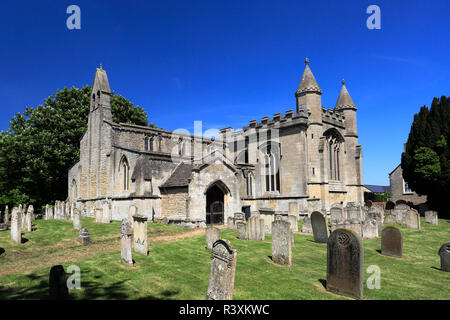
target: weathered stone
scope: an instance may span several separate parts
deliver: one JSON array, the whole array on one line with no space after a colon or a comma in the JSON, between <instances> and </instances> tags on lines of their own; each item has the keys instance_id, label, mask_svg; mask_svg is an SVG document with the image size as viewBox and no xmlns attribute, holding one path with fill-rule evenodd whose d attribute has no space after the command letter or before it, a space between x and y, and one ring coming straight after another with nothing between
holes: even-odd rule
<instances>
[{"instance_id":1,"label":"weathered stone","mask_svg":"<svg viewBox=\"0 0 450 320\"><path fill-rule=\"evenodd\" d=\"M62 265L56 265L51 268L49 278L49 295L51 300L64 300L69 298L69 294L67 284L67 275Z\"/></svg>"},{"instance_id":2,"label":"weathered stone","mask_svg":"<svg viewBox=\"0 0 450 320\"><path fill-rule=\"evenodd\" d=\"M386 214L384 218L384 224L395 224L396 222L396 217L392 214Z\"/></svg>"},{"instance_id":3,"label":"weathered stone","mask_svg":"<svg viewBox=\"0 0 450 320\"><path fill-rule=\"evenodd\" d=\"M79 242L83 245L88 245L90 242L90 236L89 232L87 228L82 228L79 232L77 239L78 243Z\"/></svg>"},{"instance_id":4,"label":"weathered stone","mask_svg":"<svg viewBox=\"0 0 450 320\"><path fill-rule=\"evenodd\" d=\"M298 215L293 215L289 214L287 218L291 226L291 230L294 232L298 232Z\"/></svg>"},{"instance_id":5,"label":"weathered stone","mask_svg":"<svg viewBox=\"0 0 450 320\"><path fill-rule=\"evenodd\" d=\"M28 208L25 219L25 230L29 232L33 231L32 230L32 218L34 213L34 209L33 205L30 205Z\"/></svg>"},{"instance_id":6,"label":"weathered stone","mask_svg":"<svg viewBox=\"0 0 450 320\"><path fill-rule=\"evenodd\" d=\"M248 238L246 222L242 221L239 220L236 225L237 229L237 237L238 239L247 240Z\"/></svg>"},{"instance_id":7,"label":"weathered stone","mask_svg":"<svg viewBox=\"0 0 450 320\"><path fill-rule=\"evenodd\" d=\"M128 210L128 219L129 221L133 221L133 216L138 214L138 211L136 206L135 205L131 205Z\"/></svg>"},{"instance_id":8,"label":"weathered stone","mask_svg":"<svg viewBox=\"0 0 450 320\"><path fill-rule=\"evenodd\" d=\"M382 207L375 205L373 205L369 210L365 219L366 220L369 218L376 221L378 225L378 228L381 228L383 224L384 218L384 210Z\"/></svg>"},{"instance_id":9,"label":"weathered stone","mask_svg":"<svg viewBox=\"0 0 450 320\"><path fill-rule=\"evenodd\" d=\"M425 212L425 222L429 224L436 225L438 225L438 212L429 210Z\"/></svg>"},{"instance_id":10,"label":"weathered stone","mask_svg":"<svg viewBox=\"0 0 450 320\"><path fill-rule=\"evenodd\" d=\"M103 214L103 209L101 208L95 208L95 220L96 218L95 222L100 223L102 222Z\"/></svg>"},{"instance_id":11,"label":"weathered stone","mask_svg":"<svg viewBox=\"0 0 450 320\"><path fill-rule=\"evenodd\" d=\"M292 231L290 227L290 223L287 221L281 220L277 220L272 223L272 259L274 263L291 266L292 254Z\"/></svg>"},{"instance_id":12,"label":"weathered stone","mask_svg":"<svg viewBox=\"0 0 450 320\"><path fill-rule=\"evenodd\" d=\"M381 235L381 253L384 255L396 257L401 258L403 250L403 240L401 230L393 226L388 226L383 228Z\"/></svg>"},{"instance_id":13,"label":"weathered stone","mask_svg":"<svg viewBox=\"0 0 450 320\"><path fill-rule=\"evenodd\" d=\"M210 273L209 277L208 288L206 296L206 300L232 300L233 295L235 274L237 255L237 251L233 248L231 243L227 240L217 240L213 245L211 257Z\"/></svg>"},{"instance_id":14,"label":"weathered stone","mask_svg":"<svg viewBox=\"0 0 450 320\"><path fill-rule=\"evenodd\" d=\"M46 204L45 211L45 220L49 220L49 204Z\"/></svg>"},{"instance_id":15,"label":"weathered stone","mask_svg":"<svg viewBox=\"0 0 450 320\"><path fill-rule=\"evenodd\" d=\"M145 216L138 215L134 215L133 218L133 233L134 251L141 254L148 255L148 243L147 224L148 218Z\"/></svg>"},{"instance_id":16,"label":"weathered stone","mask_svg":"<svg viewBox=\"0 0 450 320\"><path fill-rule=\"evenodd\" d=\"M446 242L448 243L443 244L439 250L438 254L440 255L441 263L441 270L446 272L450 272L450 242Z\"/></svg>"},{"instance_id":17,"label":"weathered stone","mask_svg":"<svg viewBox=\"0 0 450 320\"><path fill-rule=\"evenodd\" d=\"M328 232L327 220L321 212L315 211L311 214L311 222L313 231L314 241L320 243L326 243L328 239L329 231Z\"/></svg>"},{"instance_id":18,"label":"weathered stone","mask_svg":"<svg viewBox=\"0 0 450 320\"><path fill-rule=\"evenodd\" d=\"M228 229L232 229L232 230L236 229L235 224L234 218L232 217L228 217L227 222L227 227Z\"/></svg>"},{"instance_id":19,"label":"weathered stone","mask_svg":"<svg viewBox=\"0 0 450 320\"><path fill-rule=\"evenodd\" d=\"M12 211L11 222L11 237L12 241L13 241L20 244L22 242L20 222L21 220L21 213L19 209L19 208L14 207Z\"/></svg>"},{"instance_id":20,"label":"weathered stone","mask_svg":"<svg viewBox=\"0 0 450 320\"><path fill-rule=\"evenodd\" d=\"M420 230L420 217L419 213L415 210L414 209L410 210L407 210L405 218L405 224L407 228L416 229Z\"/></svg>"},{"instance_id":21,"label":"weathered stone","mask_svg":"<svg viewBox=\"0 0 450 320\"><path fill-rule=\"evenodd\" d=\"M111 210L109 201L107 200L102 206L102 211L101 222L104 223L108 224L111 223L111 218L112 218L111 214ZM130 221L132 221L131 219Z\"/></svg>"},{"instance_id":22,"label":"weathered stone","mask_svg":"<svg viewBox=\"0 0 450 320\"><path fill-rule=\"evenodd\" d=\"M346 211L347 220L362 221L364 220L363 213L361 206L352 202L348 202L346 208L345 207Z\"/></svg>"},{"instance_id":23,"label":"weathered stone","mask_svg":"<svg viewBox=\"0 0 450 320\"><path fill-rule=\"evenodd\" d=\"M330 218L332 229L333 230L334 229L336 225L340 225L344 223L345 219L344 212L342 208L342 205L338 204L333 204L333 205L330 210Z\"/></svg>"},{"instance_id":24,"label":"weathered stone","mask_svg":"<svg viewBox=\"0 0 450 320\"><path fill-rule=\"evenodd\" d=\"M10 220L9 209L7 205L5 208L4 221L4 223L9 226L10 224Z\"/></svg>"},{"instance_id":25,"label":"weathered stone","mask_svg":"<svg viewBox=\"0 0 450 320\"><path fill-rule=\"evenodd\" d=\"M245 221L245 214L242 212L237 212L235 213L234 214L234 220L236 224L239 221Z\"/></svg>"},{"instance_id":26,"label":"weathered stone","mask_svg":"<svg viewBox=\"0 0 450 320\"><path fill-rule=\"evenodd\" d=\"M265 233L267 234L271 234L272 230L271 231L272 223L275 219L275 212L273 209L269 208L259 208L258 212L260 217L260 218L264 220L265 229Z\"/></svg>"},{"instance_id":27,"label":"weathered stone","mask_svg":"<svg viewBox=\"0 0 450 320\"><path fill-rule=\"evenodd\" d=\"M362 234L364 239L369 239L378 238L378 223L376 219L373 219L369 217L362 223Z\"/></svg>"},{"instance_id":28,"label":"weathered stone","mask_svg":"<svg viewBox=\"0 0 450 320\"><path fill-rule=\"evenodd\" d=\"M221 233L220 229L216 228L217 227L208 226L206 230L206 248L212 251L213 245L216 241L220 240L221 234Z\"/></svg>"},{"instance_id":29,"label":"weathered stone","mask_svg":"<svg viewBox=\"0 0 450 320\"><path fill-rule=\"evenodd\" d=\"M133 265L134 263L132 257L132 239L133 229L130 222L126 219L123 219L120 227L121 233L121 261L125 264L129 265Z\"/></svg>"},{"instance_id":30,"label":"weathered stone","mask_svg":"<svg viewBox=\"0 0 450 320\"><path fill-rule=\"evenodd\" d=\"M259 214L254 216L251 216L248 220L247 227L248 225L248 239L251 240L255 240L264 241L265 239L265 231L264 220L260 218Z\"/></svg>"},{"instance_id":31,"label":"weathered stone","mask_svg":"<svg viewBox=\"0 0 450 320\"><path fill-rule=\"evenodd\" d=\"M288 207L289 205L289 215L293 215L297 217L298 217L299 213L299 210L298 203L294 202L289 202Z\"/></svg>"},{"instance_id":32,"label":"weathered stone","mask_svg":"<svg viewBox=\"0 0 450 320\"><path fill-rule=\"evenodd\" d=\"M73 228L76 230L80 230L81 228L81 213L79 209L78 208L74 208L73 211L72 222L73 220Z\"/></svg>"},{"instance_id":33,"label":"weathered stone","mask_svg":"<svg viewBox=\"0 0 450 320\"><path fill-rule=\"evenodd\" d=\"M305 216L307 217L304 217L302 225L302 233L312 234L313 232L311 221L311 218L309 216Z\"/></svg>"},{"instance_id":34,"label":"weathered stone","mask_svg":"<svg viewBox=\"0 0 450 320\"><path fill-rule=\"evenodd\" d=\"M405 204L401 203L397 205L396 205L394 210L393 211L394 214L396 218L396 222L401 224L405 224L406 213L409 208L409 206Z\"/></svg>"},{"instance_id":35,"label":"weathered stone","mask_svg":"<svg viewBox=\"0 0 450 320\"><path fill-rule=\"evenodd\" d=\"M344 229L337 229L331 233L327 243L327 290L335 293L360 299L363 297L363 284L364 276L363 272L364 258L364 253L362 241L359 235L350 230Z\"/></svg>"},{"instance_id":36,"label":"weathered stone","mask_svg":"<svg viewBox=\"0 0 450 320\"><path fill-rule=\"evenodd\" d=\"M26 217L26 205L24 205L20 204L19 207L21 220L20 218L20 227L21 231L25 230L26 226L26 221L25 223Z\"/></svg>"},{"instance_id":37,"label":"weathered stone","mask_svg":"<svg viewBox=\"0 0 450 320\"><path fill-rule=\"evenodd\" d=\"M352 220L345 220L344 223L344 228L347 229L354 231L358 236L362 237L362 225L361 221L354 219Z\"/></svg>"}]
</instances>

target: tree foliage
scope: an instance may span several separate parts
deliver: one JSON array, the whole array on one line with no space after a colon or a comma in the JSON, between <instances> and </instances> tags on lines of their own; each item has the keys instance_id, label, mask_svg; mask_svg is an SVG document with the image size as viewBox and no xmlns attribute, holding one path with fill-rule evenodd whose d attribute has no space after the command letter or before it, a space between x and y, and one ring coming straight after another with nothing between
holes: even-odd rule
<instances>
[{"instance_id":1,"label":"tree foliage","mask_svg":"<svg viewBox=\"0 0 450 320\"><path fill-rule=\"evenodd\" d=\"M443 96L439 99L434 97L430 110L425 105L420 109L419 113L414 115L414 119L408 139L405 152L402 155L402 160L401 164L403 172L404 179L412 189L421 195L427 195L428 203L429 207L438 211L441 217L450 217L450 202L448 198L448 191L450 187L450 147L448 143L450 140L450 98Z\"/></svg>"},{"instance_id":2,"label":"tree foliage","mask_svg":"<svg viewBox=\"0 0 450 320\"><path fill-rule=\"evenodd\" d=\"M62 200L66 199L68 187L67 180L68 169L79 160L79 141L86 130L89 112L91 87L87 86L81 89L75 88L66 88L59 90L44 101L44 105L40 105L34 108L26 107L24 113L18 113L11 119L9 130L0 132L0 204L13 206L22 203L34 204L36 209L46 203L52 202L57 199ZM111 109L114 122L148 126L147 114L144 110L120 95L112 93L111 100ZM150 127L156 127L152 123Z\"/></svg>"}]
</instances>

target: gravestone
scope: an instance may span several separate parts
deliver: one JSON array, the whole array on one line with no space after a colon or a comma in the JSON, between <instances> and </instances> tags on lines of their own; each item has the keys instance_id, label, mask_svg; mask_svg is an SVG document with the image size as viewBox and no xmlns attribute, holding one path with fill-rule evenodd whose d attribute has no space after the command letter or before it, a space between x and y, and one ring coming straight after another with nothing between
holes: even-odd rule
<instances>
[{"instance_id":1,"label":"gravestone","mask_svg":"<svg viewBox=\"0 0 450 320\"><path fill-rule=\"evenodd\" d=\"M14 207L12 211L11 222L11 237L12 241L13 241L20 244L22 242L21 231L20 222L21 224L21 213L19 209L19 208Z\"/></svg>"},{"instance_id":2,"label":"gravestone","mask_svg":"<svg viewBox=\"0 0 450 320\"><path fill-rule=\"evenodd\" d=\"M373 220L376 220L379 228L381 228L383 224L384 216L384 209L376 205L373 205L369 210L365 219L366 220L369 218Z\"/></svg>"},{"instance_id":3,"label":"gravestone","mask_svg":"<svg viewBox=\"0 0 450 320\"><path fill-rule=\"evenodd\" d=\"M95 208L95 220L96 218L95 222L100 223L102 222L103 214L103 209L101 208Z\"/></svg>"},{"instance_id":4,"label":"gravestone","mask_svg":"<svg viewBox=\"0 0 450 320\"><path fill-rule=\"evenodd\" d=\"M321 212L316 211L311 214L311 221L313 232L314 241L320 243L326 243L328 239L328 231L327 220Z\"/></svg>"},{"instance_id":5,"label":"gravestone","mask_svg":"<svg viewBox=\"0 0 450 320\"><path fill-rule=\"evenodd\" d=\"M294 232L298 232L298 215L288 215L288 219L287 219L291 226L291 230Z\"/></svg>"},{"instance_id":6,"label":"gravestone","mask_svg":"<svg viewBox=\"0 0 450 320\"><path fill-rule=\"evenodd\" d=\"M67 283L67 275L62 265L56 265L51 268L49 278L49 295L51 300L64 300L69 298Z\"/></svg>"},{"instance_id":7,"label":"gravestone","mask_svg":"<svg viewBox=\"0 0 450 320\"><path fill-rule=\"evenodd\" d=\"M264 221L265 229L265 233L267 234L271 234L272 230L271 231L272 223L275 218L275 212L272 208L264 207L263 208L259 208L258 211L261 219L262 218Z\"/></svg>"},{"instance_id":8,"label":"gravestone","mask_svg":"<svg viewBox=\"0 0 450 320\"><path fill-rule=\"evenodd\" d=\"M241 212L237 212L235 213L234 214L234 220L236 224L239 221L245 221L245 214Z\"/></svg>"},{"instance_id":9,"label":"gravestone","mask_svg":"<svg viewBox=\"0 0 450 320\"><path fill-rule=\"evenodd\" d=\"M81 213L79 209L78 208L74 208L73 211L73 215L72 219L73 223L73 228L76 230L80 230L81 228Z\"/></svg>"},{"instance_id":10,"label":"gravestone","mask_svg":"<svg viewBox=\"0 0 450 320\"><path fill-rule=\"evenodd\" d=\"M259 214L254 216L251 216L248 220L247 227L248 225L248 238L249 240L253 240L264 241L265 239L265 231L264 220L260 218Z\"/></svg>"},{"instance_id":11,"label":"gravestone","mask_svg":"<svg viewBox=\"0 0 450 320\"><path fill-rule=\"evenodd\" d=\"M339 294L359 299L363 298L363 282L364 278L363 269L364 252L361 238L353 231L345 229L337 229L331 233L327 243L327 290Z\"/></svg>"},{"instance_id":12,"label":"gravestone","mask_svg":"<svg viewBox=\"0 0 450 320\"><path fill-rule=\"evenodd\" d=\"M46 204L45 211L45 220L49 220L49 204Z\"/></svg>"},{"instance_id":13,"label":"gravestone","mask_svg":"<svg viewBox=\"0 0 450 320\"><path fill-rule=\"evenodd\" d=\"M221 234L221 233L220 229L216 228L217 227L208 226L206 230L206 248L210 250L212 250L213 246L216 241L220 240Z\"/></svg>"},{"instance_id":14,"label":"gravestone","mask_svg":"<svg viewBox=\"0 0 450 320\"><path fill-rule=\"evenodd\" d=\"M346 208L346 210L347 220L351 220L358 221L360 222L364 220L363 216L363 212L361 206L352 202L348 202Z\"/></svg>"},{"instance_id":15,"label":"gravestone","mask_svg":"<svg viewBox=\"0 0 450 320\"><path fill-rule=\"evenodd\" d=\"M384 224L394 224L396 223L396 219L394 215L392 214L386 214L384 218Z\"/></svg>"},{"instance_id":16,"label":"gravestone","mask_svg":"<svg viewBox=\"0 0 450 320\"><path fill-rule=\"evenodd\" d=\"M89 232L87 228L82 228L79 232L77 239L78 243L79 242L83 245L88 245L90 242L90 236Z\"/></svg>"},{"instance_id":17,"label":"gravestone","mask_svg":"<svg viewBox=\"0 0 450 320\"><path fill-rule=\"evenodd\" d=\"M343 224L343 223L345 219L343 212L342 206L338 204L334 204L330 209L330 219L332 224Z\"/></svg>"},{"instance_id":18,"label":"gravestone","mask_svg":"<svg viewBox=\"0 0 450 320\"><path fill-rule=\"evenodd\" d=\"M25 230L29 232L33 231L32 230L32 220L34 212L34 208L33 205L30 205L28 208L26 215L25 222Z\"/></svg>"},{"instance_id":19,"label":"gravestone","mask_svg":"<svg viewBox=\"0 0 450 320\"><path fill-rule=\"evenodd\" d=\"M65 202L64 216L64 220L69 220L71 216L70 209L70 204L69 202Z\"/></svg>"},{"instance_id":20,"label":"gravestone","mask_svg":"<svg viewBox=\"0 0 450 320\"><path fill-rule=\"evenodd\" d=\"M233 248L231 243L227 240L217 240L213 245L211 257L210 273L209 277L208 288L206 296L206 300L232 300L233 295L235 274L237 255L237 251Z\"/></svg>"},{"instance_id":21,"label":"gravestone","mask_svg":"<svg viewBox=\"0 0 450 320\"><path fill-rule=\"evenodd\" d=\"M148 243L147 224L148 218L145 216L138 215L134 215L133 218L133 233L134 251L141 254L148 255Z\"/></svg>"},{"instance_id":22,"label":"gravestone","mask_svg":"<svg viewBox=\"0 0 450 320\"><path fill-rule=\"evenodd\" d=\"M358 220L354 219L344 220L344 228L347 229L354 231L358 236L362 237L362 223Z\"/></svg>"},{"instance_id":23,"label":"gravestone","mask_svg":"<svg viewBox=\"0 0 450 320\"><path fill-rule=\"evenodd\" d=\"M132 238L133 230L131 224L127 219L123 219L120 227L121 235L121 261L125 264L129 265L133 265L134 263L132 257Z\"/></svg>"},{"instance_id":24,"label":"gravestone","mask_svg":"<svg viewBox=\"0 0 450 320\"><path fill-rule=\"evenodd\" d=\"M238 239L247 240L248 238L246 222L239 220L236 225L237 227L237 237Z\"/></svg>"},{"instance_id":25,"label":"gravestone","mask_svg":"<svg viewBox=\"0 0 450 320\"><path fill-rule=\"evenodd\" d=\"M440 255L441 263L441 270L446 272L450 272L450 242L446 242L448 243L443 244L439 250L438 254Z\"/></svg>"},{"instance_id":26,"label":"gravestone","mask_svg":"<svg viewBox=\"0 0 450 320\"><path fill-rule=\"evenodd\" d=\"M227 228L230 229L234 230L235 229L235 225L234 218L232 217L228 217L227 222Z\"/></svg>"},{"instance_id":27,"label":"gravestone","mask_svg":"<svg viewBox=\"0 0 450 320\"><path fill-rule=\"evenodd\" d=\"M101 222L104 223L108 224L111 223L111 211L110 204L107 200L102 206L102 211ZM130 220L128 221L132 221L134 220Z\"/></svg>"},{"instance_id":28,"label":"gravestone","mask_svg":"<svg viewBox=\"0 0 450 320\"><path fill-rule=\"evenodd\" d=\"M19 204L21 205L19 205L20 217L21 217L20 222L20 227L21 231L26 229L25 228L26 210L26 205Z\"/></svg>"},{"instance_id":29,"label":"gravestone","mask_svg":"<svg viewBox=\"0 0 450 320\"><path fill-rule=\"evenodd\" d=\"M369 239L378 238L378 224L377 220L369 217L367 219L363 221L362 226L362 234L364 239Z\"/></svg>"},{"instance_id":30,"label":"gravestone","mask_svg":"<svg viewBox=\"0 0 450 320\"><path fill-rule=\"evenodd\" d=\"M131 205L129 208L128 213L128 219L129 221L133 221L133 216L134 216L138 214L137 207L135 205Z\"/></svg>"},{"instance_id":31,"label":"gravestone","mask_svg":"<svg viewBox=\"0 0 450 320\"><path fill-rule=\"evenodd\" d=\"M4 221L4 222L6 225L10 225L10 220L9 209L7 205L5 208Z\"/></svg>"},{"instance_id":32,"label":"gravestone","mask_svg":"<svg viewBox=\"0 0 450 320\"><path fill-rule=\"evenodd\" d=\"M290 223L287 221L281 220L277 220L272 223L272 260L276 263L282 265L286 265L290 266L292 258L292 231L290 227Z\"/></svg>"},{"instance_id":33,"label":"gravestone","mask_svg":"<svg viewBox=\"0 0 450 320\"><path fill-rule=\"evenodd\" d=\"M304 217L302 225L302 233L312 234L313 232L311 222L311 218L309 216L305 216L307 217Z\"/></svg>"},{"instance_id":34,"label":"gravestone","mask_svg":"<svg viewBox=\"0 0 450 320\"><path fill-rule=\"evenodd\" d=\"M438 225L438 212L429 210L425 212L425 222L429 224L436 225Z\"/></svg>"},{"instance_id":35,"label":"gravestone","mask_svg":"<svg viewBox=\"0 0 450 320\"><path fill-rule=\"evenodd\" d=\"M396 257L401 258L403 250L403 242L401 230L397 228L392 226L388 226L384 227L381 233L381 253L384 255Z\"/></svg>"},{"instance_id":36,"label":"gravestone","mask_svg":"<svg viewBox=\"0 0 450 320\"><path fill-rule=\"evenodd\" d=\"M412 209L411 210L407 210L405 218L405 222L404 222L407 228L416 229L420 230L420 216L418 212L416 210Z\"/></svg>"},{"instance_id":37,"label":"gravestone","mask_svg":"<svg viewBox=\"0 0 450 320\"><path fill-rule=\"evenodd\" d=\"M401 203L396 205L394 210L394 214L396 218L396 222L401 224L405 224L406 213L409 208L409 206L403 203Z\"/></svg>"}]
</instances>

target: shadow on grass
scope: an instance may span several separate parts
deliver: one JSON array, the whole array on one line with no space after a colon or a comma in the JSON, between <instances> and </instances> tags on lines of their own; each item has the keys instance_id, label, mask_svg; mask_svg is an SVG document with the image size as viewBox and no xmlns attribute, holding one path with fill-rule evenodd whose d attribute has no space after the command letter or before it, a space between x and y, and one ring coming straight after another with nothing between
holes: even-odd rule
<instances>
[{"instance_id":1,"label":"shadow on grass","mask_svg":"<svg viewBox=\"0 0 450 320\"><path fill-rule=\"evenodd\" d=\"M381 250L379 249L377 249L376 252L379 252L377 253L382 254Z\"/></svg>"},{"instance_id":2,"label":"shadow on grass","mask_svg":"<svg viewBox=\"0 0 450 320\"><path fill-rule=\"evenodd\" d=\"M22 237L21 240L21 242L22 244L27 242L30 241L26 238Z\"/></svg>"},{"instance_id":3,"label":"shadow on grass","mask_svg":"<svg viewBox=\"0 0 450 320\"><path fill-rule=\"evenodd\" d=\"M5 251L5 249L4 248L0 248L0 255L2 255Z\"/></svg>"},{"instance_id":4,"label":"shadow on grass","mask_svg":"<svg viewBox=\"0 0 450 320\"><path fill-rule=\"evenodd\" d=\"M324 279L319 279L318 281L320 282L325 289L327 289L327 285L326 287L327 281Z\"/></svg>"}]
</instances>

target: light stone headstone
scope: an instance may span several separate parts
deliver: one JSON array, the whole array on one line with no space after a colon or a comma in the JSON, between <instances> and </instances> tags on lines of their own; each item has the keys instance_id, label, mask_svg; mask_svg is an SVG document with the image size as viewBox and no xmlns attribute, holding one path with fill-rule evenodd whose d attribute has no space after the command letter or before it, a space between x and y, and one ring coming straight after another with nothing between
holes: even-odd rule
<instances>
[{"instance_id":1,"label":"light stone headstone","mask_svg":"<svg viewBox=\"0 0 450 320\"><path fill-rule=\"evenodd\" d=\"M109 202L107 200L102 206L102 213L101 222L104 223L108 224L111 223L111 210Z\"/></svg>"},{"instance_id":2,"label":"light stone headstone","mask_svg":"<svg viewBox=\"0 0 450 320\"><path fill-rule=\"evenodd\" d=\"M235 213L234 214L234 221L236 225L238 221L245 221L245 214L241 212L237 212Z\"/></svg>"},{"instance_id":3,"label":"light stone headstone","mask_svg":"<svg viewBox=\"0 0 450 320\"><path fill-rule=\"evenodd\" d=\"M64 216L64 220L69 220L71 216L70 209L70 204L69 202L65 202Z\"/></svg>"},{"instance_id":4,"label":"light stone headstone","mask_svg":"<svg viewBox=\"0 0 450 320\"><path fill-rule=\"evenodd\" d=\"M361 206L352 202L348 202L345 209L346 209L347 220L363 221L363 212Z\"/></svg>"},{"instance_id":5,"label":"light stone headstone","mask_svg":"<svg viewBox=\"0 0 450 320\"><path fill-rule=\"evenodd\" d=\"M358 220L352 219L354 220L345 220L344 223L344 228L349 229L355 232L358 236L362 237L362 223Z\"/></svg>"},{"instance_id":6,"label":"light stone headstone","mask_svg":"<svg viewBox=\"0 0 450 320\"><path fill-rule=\"evenodd\" d=\"M45 220L49 220L49 204L46 204L45 211Z\"/></svg>"},{"instance_id":7,"label":"light stone headstone","mask_svg":"<svg viewBox=\"0 0 450 320\"><path fill-rule=\"evenodd\" d=\"M231 243L227 240L217 240L213 245L211 257L210 273L209 277L208 288L206 296L206 300L232 300L233 296L235 273L237 257L237 251L233 248Z\"/></svg>"},{"instance_id":8,"label":"light stone headstone","mask_svg":"<svg viewBox=\"0 0 450 320\"><path fill-rule=\"evenodd\" d=\"M289 215L293 215L298 217L299 213L299 211L298 204L295 202L289 202L288 207L289 205Z\"/></svg>"},{"instance_id":9,"label":"light stone headstone","mask_svg":"<svg viewBox=\"0 0 450 320\"><path fill-rule=\"evenodd\" d=\"M448 243L443 244L439 250L438 254L439 254L441 262L441 270L446 272L450 272L450 242L446 242Z\"/></svg>"},{"instance_id":10,"label":"light stone headstone","mask_svg":"<svg viewBox=\"0 0 450 320\"><path fill-rule=\"evenodd\" d=\"M103 209L101 208L95 208L95 212L94 210L95 216L95 222L100 223L102 222L103 214Z\"/></svg>"},{"instance_id":11,"label":"light stone headstone","mask_svg":"<svg viewBox=\"0 0 450 320\"><path fill-rule=\"evenodd\" d=\"M213 246L213 245L216 241L220 240L221 234L221 233L220 229L217 228L212 226L208 226L206 230L206 249L212 250Z\"/></svg>"},{"instance_id":12,"label":"light stone headstone","mask_svg":"<svg viewBox=\"0 0 450 320\"><path fill-rule=\"evenodd\" d=\"M420 216L418 212L416 210L412 209L411 210L407 210L405 218L405 224L407 228L416 229L420 230Z\"/></svg>"},{"instance_id":13,"label":"light stone headstone","mask_svg":"<svg viewBox=\"0 0 450 320\"><path fill-rule=\"evenodd\" d=\"M282 220L277 220L272 223L272 258L273 262L282 265L286 265L290 266L292 259L292 241L293 237L289 222Z\"/></svg>"},{"instance_id":14,"label":"light stone headstone","mask_svg":"<svg viewBox=\"0 0 450 320\"><path fill-rule=\"evenodd\" d=\"M409 206L405 204L401 203L401 204L396 205L394 210L393 211L396 218L396 222L401 224L405 224L406 213L409 208Z\"/></svg>"},{"instance_id":15,"label":"light stone headstone","mask_svg":"<svg viewBox=\"0 0 450 320\"><path fill-rule=\"evenodd\" d=\"M148 255L148 241L147 224L148 218L145 216L138 215L134 215L133 218L133 233L134 251L141 254Z\"/></svg>"},{"instance_id":16,"label":"light stone headstone","mask_svg":"<svg viewBox=\"0 0 450 320\"><path fill-rule=\"evenodd\" d=\"M121 235L121 261L125 264L129 265L133 265L134 263L132 257L132 239L133 229L130 222L126 219L123 219L120 227Z\"/></svg>"},{"instance_id":17,"label":"light stone headstone","mask_svg":"<svg viewBox=\"0 0 450 320\"><path fill-rule=\"evenodd\" d=\"M311 221L313 232L314 241L320 243L325 243L327 242L329 233L327 224L327 220L321 212L315 211L311 214Z\"/></svg>"},{"instance_id":18,"label":"light stone headstone","mask_svg":"<svg viewBox=\"0 0 450 320\"><path fill-rule=\"evenodd\" d=\"M34 209L33 205L28 206L28 207L25 219L25 230L29 232L33 231L32 230L32 218L34 213Z\"/></svg>"},{"instance_id":19,"label":"light stone headstone","mask_svg":"<svg viewBox=\"0 0 450 320\"><path fill-rule=\"evenodd\" d=\"M425 212L425 222L432 225L438 225L438 212L429 210Z\"/></svg>"},{"instance_id":20,"label":"light stone headstone","mask_svg":"<svg viewBox=\"0 0 450 320\"><path fill-rule=\"evenodd\" d=\"M366 220L369 218L373 220L374 219L376 220L379 228L381 228L383 224L384 216L384 209L376 205L373 205L369 210L365 219Z\"/></svg>"},{"instance_id":21,"label":"light stone headstone","mask_svg":"<svg viewBox=\"0 0 450 320\"><path fill-rule=\"evenodd\" d=\"M12 241L13 241L20 244L22 242L20 222L21 220L21 211L16 207L12 209L11 224L11 237Z\"/></svg>"},{"instance_id":22,"label":"light stone headstone","mask_svg":"<svg viewBox=\"0 0 450 320\"><path fill-rule=\"evenodd\" d=\"M89 232L87 228L82 228L79 232L77 239L78 243L79 242L83 245L88 245L90 242L90 236Z\"/></svg>"},{"instance_id":23,"label":"light stone headstone","mask_svg":"<svg viewBox=\"0 0 450 320\"><path fill-rule=\"evenodd\" d=\"M227 222L227 227L228 229L232 229L232 230L236 228L235 225L234 218L232 217L228 217Z\"/></svg>"},{"instance_id":24,"label":"light stone headstone","mask_svg":"<svg viewBox=\"0 0 450 320\"><path fill-rule=\"evenodd\" d=\"M353 231L346 229L337 229L331 233L327 243L327 283L326 281L327 290L338 294L360 299L363 297L364 265L364 251L361 237Z\"/></svg>"},{"instance_id":25,"label":"light stone headstone","mask_svg":"<svg viewBox=\"0 0 450 320\"><path fill-rule=\"evenodd\" d=\"M291 226L292 231L294 232L298 232L298 215L288 215L287 219L289 222Z\"/></svg>"},{"instance_id":26,"label":"light stone headstone","mask_svg":"<svg viewBox=\"0 0 450 320\"><path fill-rule=\"evenodd\" d=\"M135 205L131 205L129 208L128 213L128 219L129 221L133 221L133 216L137 215L138 213L137 207Z\"/></svg>"},{"instance_id":27,"label":"light stone headstone","mask_svg":"<svg viewBox=\"0 0 450 320\"><path fill-rule=\"evenodd\" d=\"M381 254L388 256L391 256L401 258L403 251L403 240L401 230L393 226L387 226L382 229L381 235Z\"/></svg>"},{"instance_id":28,"label":"light stone headstone","mask_svg":"<svg viewBox=\"0 0 450 320\"><path fill-rule=\"evenodd\" d=\"M312 234L313 232L311 221L311 218L309 216L305 216L307 217L304 217L302 225L302 233Z\"/></svg>"},{"instance_id":29,"label":"light stone headstone","mask_svg":"<svg viewBox=\"0 0 450 320\"><path fill-rule=\"evenodd\" d=\"M26 226L26 205L19 205L19 209L21 214L20 226L21 230L25 230Z\"/></svg>"},{"instance_id":30,"label":"light stone headstone","mask_svg":"<svg viewBox=\"0 0 450 320\"><path fill-rule=\"evenodd\" d=\"M248 238L246 222L242 221L239 220L236 225L237 229L237 237L238 239L247 240Z\"/></svg>"},{"instance_id":31,"label":"light stone headstone","mask_svg":"<svg viewBox=\"0 0 450 320\"><path fill-rule=\"evenodd\" d=\"M81 212L78 208L74 208L73 211L72 222L73 220L73 228L76 230L80 230L81 228Z\"/></svg>"},{"instance_id":32,"label":"light stone headstone","mask_svg":"<svg viewBox=\"0 0 450 320\"><path fill-rule=\"evenodd\" d=\"M265 239L265 229L264 220L258 215L254 215L256 216L251 216L248 220L247 224L248 228L248 238L249 240L253 240L264 241Z\"/></svg>"},{"instance_id":33,"label":"light stone headstone","mask_svg":"<svg viewBox=\"0 0 450 320\"><path fill-rule=\"evenodd\" d=\"M10 220L9 209L7 205L5 208L4 222L6 225L10 225Z\"/></svg>"},{"instance_id":34,"label":"light stone headstone","mask_svg":"<svg viewBox=\"0 0 450 320\"><path fill-rule=\"evenodd\" d=\"M395 224L396 222L396 217L392 214L386 214L384 218L384 224Z\"/></svg>"},{"instance_id":35,"label":"light stone headstone","mask_svg":"<svg viewBox=\"0 0 450 320\"><path fill-rule=\"evenodd\" d=\"M362 226L362 234L364 239L369 239L378 238L378 223L376 219L373 219L369 217L365 220L363 221Z\"/></svg>"}]
</instances>

